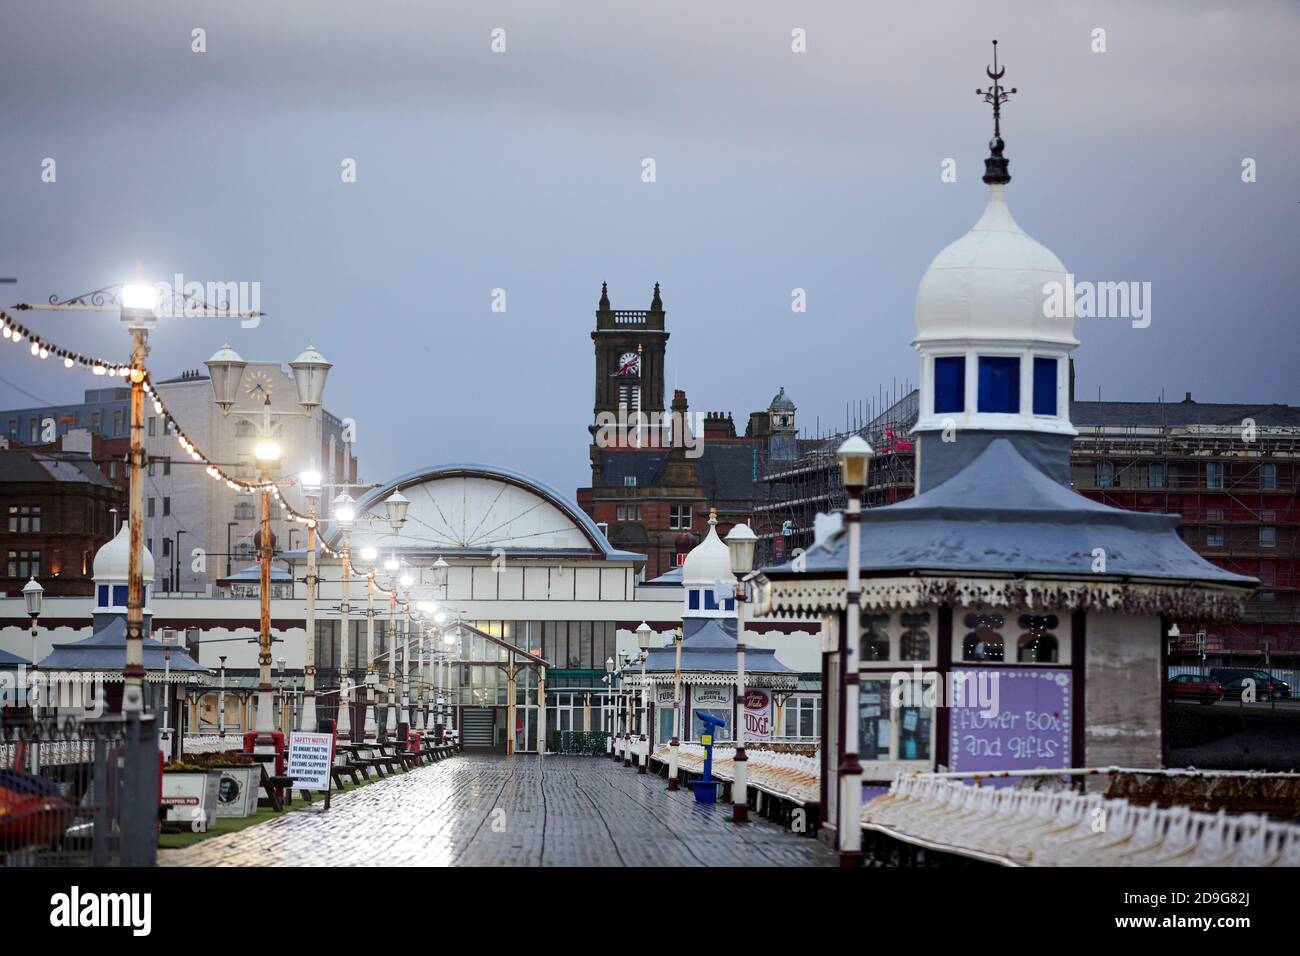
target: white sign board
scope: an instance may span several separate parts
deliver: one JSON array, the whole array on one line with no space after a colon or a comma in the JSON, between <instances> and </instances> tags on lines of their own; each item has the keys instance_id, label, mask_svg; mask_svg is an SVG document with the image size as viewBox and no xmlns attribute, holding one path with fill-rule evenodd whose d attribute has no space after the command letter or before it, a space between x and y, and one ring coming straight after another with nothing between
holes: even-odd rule
<instances>
[{"instance_id":1,"label":"white sign board","mask_svg":"<svg viewBox=\"0 0 1300 956\"><path fill-rule=\"evenodd\" d=\"M329 790L333 743L332 734L295 731L290 734L287 775L293 779L295 789Z\"/></svg>"}]
</instances>

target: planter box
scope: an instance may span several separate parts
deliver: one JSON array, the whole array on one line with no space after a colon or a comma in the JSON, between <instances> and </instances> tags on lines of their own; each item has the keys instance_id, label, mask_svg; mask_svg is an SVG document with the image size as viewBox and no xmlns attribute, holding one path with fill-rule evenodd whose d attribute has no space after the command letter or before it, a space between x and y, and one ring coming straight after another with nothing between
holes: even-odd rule
<instances>
[{"instance_id":1,"label":"planter box","mask_svg":"<svg viewBox=\"0 0 1300 956\"><path fill-rule=\"evenodd\" d=\"M161 803L166 809L166 822L188 824L198 829L205 829L216 824L220 773L217 769L203 772L189 771L179 772L165 771L162 775L161 787L162 791Z\"/></svg>"},{"instance_id":2,"label":"planter box","mask_svg":"<svg viewBox=\"0 0 1300 956\"><path fill-rule=\"evenodd\" d=\"M248 766L214 768L219 772L219 780L216 810L217 817L247 817L257 810L262 765L256 763Z\"/></svg>"}]
</instances>

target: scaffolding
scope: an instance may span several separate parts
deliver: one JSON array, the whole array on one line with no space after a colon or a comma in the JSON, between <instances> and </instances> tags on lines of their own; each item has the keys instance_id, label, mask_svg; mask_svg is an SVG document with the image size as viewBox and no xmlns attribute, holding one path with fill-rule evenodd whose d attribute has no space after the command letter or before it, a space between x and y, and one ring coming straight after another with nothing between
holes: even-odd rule
<instances>
[{"instance_id":1,"label":"scaffolding","mask_svg":"<svg viewBox=\"0 0 1300 956\"><path fill-rule=\"evenodd\" d=\"M1262 666L1273 653L1291 656L1300 651L1300 558L1297 548L1300 508L1297 502L1297 485L1300 480L1300 430L1290 427L1256 426L1247 441L1240 426L1197 425L1141 426L1109 425L1081 426L1072 451L1072 481L1077 490L1094 500L1131 511L1180 514L1179 536L1203 558L1227 570L1260 579L1260 586L1248 603L1242 620L1207 628L1207 653L1223 662L1249 663Z\"/></svg>"},{"instance_id":2,"label":"scaffolding","mask_svg":"<svg viewBox=\"0 0 1300 956\"><path fill-rule=\"evenodd\" d=\"M863 502L866 507L892 503L912 496L914 485L914 449L909 434L918 419L919 391L908 388L902 396L889 395L890 401L878 413L874 401L866 400L847 416L853 428L812 439L802 439L795 448L774 448L760 455L755 508L755 528L760 540L760 554L765 563L784 560L813 543L816 515L844 509L846 497L840 478L836 450L851 434L863 437L875 449Z\"/></svg>"},{"instance_id":3,"label":"scaffolding","mask_svg":"<svg viewBox=\"0 0 1300 956\"><path fill-rule=\"evenodd\" d=\"M1260 579L1240 621L1210 626L1207 636L1209 653L1220 661L1264 666L1270 657L1300 655L1300 427L1257 425L1246 434L1239 425L1123 423L1123 417L1139 418L1151 410L1120 403L1115 424L1079 425L1071 456L1071 483L1082 495L1124 510L1180 515L1179 535L1196 553L1224 569ZM862 435L875 448L864 505L870 508L902 500L914 494L915 456L909 434L917 419L919 393L910 391L848 430L799 442L797 448L761 458L756 486L755 526L764 563L782 562L813 543L816 515L843 509L847 500L839 478L836 449L850 434ZM1182 631L1196 634L1196 622L1183 622Z\"/></svg>"}]
</instances>

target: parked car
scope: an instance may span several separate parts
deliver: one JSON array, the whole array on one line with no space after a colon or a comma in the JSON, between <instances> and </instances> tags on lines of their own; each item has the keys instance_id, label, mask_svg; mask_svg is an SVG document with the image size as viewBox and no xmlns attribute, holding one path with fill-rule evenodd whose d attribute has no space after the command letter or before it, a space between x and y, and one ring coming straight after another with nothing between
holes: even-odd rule
<instances>
[{"instance_id":1,"label":"parked car","mask_svg":"<svg viewBox=\"0 0 1300 956\"><path fill-rule=\"evenodd\" d=\"M1273 677L1266 670L1250 668L1212 668L1209 673L1211 678L1221 683L1226 698L1240 699L1248 680L1253 680L1256 699L1288 699L1292 696L1290 686L1285 682Z\"/></svg>"},{"instance_id":2,"label":"parked car","mask_svg":"<svg viewBox=\"0 0 1300 956\"><path fill-rule=\"evenodd\" d=\"M1223 688L1217 681L1207 678L1202 678L1196 675L1180 675L1169 679L1168 684L1170 697L1174 699L1193 699L1207 705L1223 699L1225 694Z\"/></svg>"}]
</instances>

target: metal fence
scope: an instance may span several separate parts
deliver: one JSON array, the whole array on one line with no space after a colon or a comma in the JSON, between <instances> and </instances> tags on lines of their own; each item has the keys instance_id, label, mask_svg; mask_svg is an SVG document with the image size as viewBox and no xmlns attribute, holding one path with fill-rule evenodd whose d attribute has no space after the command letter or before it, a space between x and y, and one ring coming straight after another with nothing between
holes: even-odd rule
<instances>
[{"instance_id":1,"label":"metal fence","mask_svg":"<svg viewBox=\"0 0 1300 956\"><path fill-rule=\"evenodd\" d=\"M150 866L155 862L157 842L159 763L157 726L152 715L132 718L114 717L91 719L0 720L0 866Z\"/></svg>"}]
</instances>

